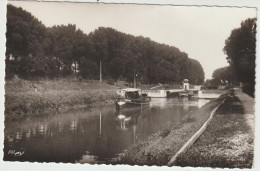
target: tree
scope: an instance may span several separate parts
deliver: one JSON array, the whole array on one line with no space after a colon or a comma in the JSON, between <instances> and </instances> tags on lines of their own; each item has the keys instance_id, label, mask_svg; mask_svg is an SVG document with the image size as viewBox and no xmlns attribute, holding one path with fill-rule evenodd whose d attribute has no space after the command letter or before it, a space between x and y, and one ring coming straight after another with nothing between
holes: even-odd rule
<instances>
[{"instance_id":1,"label":"tree","mask_svg":"<svg viewBox=\"0 0 260 171\"><path fill-rule=\"evenodd\" d=\"M21 8L17 8L11 5L7 5L7 21L6 44L6 72L13 72L18 75L26 78L33 73L35 75L39 75L43 74L44 76L43 69L39 67L43 65L42 60L44 57L44 52L43 43L46 31L45 26L33 16L29 13L25 11ZM9 73L6 74L9 75Z\"/></svg>"},{"instance_id":2,"label":"tree","mask_svg":"<svg viewBox=\"0 0 260 171\"><path fill-rule=\"evenodd\" d=\"M98 79L99 69L99 67L96 62L90 59L88 59L85 57L81 57L80 60L79 64L80 72L81 76L86 79Z\"/></svg>"},{"instance_id":3,"label":"tree","mask_svg":"<svg viewBox=\"0 0 260 171\"><path fill-rule=\"evenodd\" d=\"M227 81L229 83L236 84L237 82L236 74L234 70L229 66L225 66L227 67L222 67L215 70L214 71L212 75L213 81L214 83L219 85L220 84Z\"/></svg>"},{"instance_id":4,"label":"tree","mask_svg":"<svg viewBox=\"0 0 260 171\"><path fill-rule=\"evenodd\" d=\"M32 77L46 77L53 78L62 76L66 76L74 72L78 71L83 78L90 79L97 79L99 75L99 63L102 62L103 79L112 79L116 80L121 79L132 83L134 70L138 73L140 81L145 84L162 82L167 83L179 82L185 78L189 78L193 84L200 84L204 79L204 72L199 62L195 60L188 58L189 55L175 47L155 42L147 38L140 36L136 37L128 34L123 33L111 28L100 27L89 34L85 34L73 24L63 25L59 25L47 28L39 21L29 13L20 8L8 5L7 20L7 40L6 63L6 71L10 73L19 74L23 77L28 79ZM13 57L16 60L12 61Z\"/></svg>"},{"instance_id":5,"label":"tree","mask_svg":"<svg viewBox=\"0 0 260 171\"><path fill-rule=\"evenodd\" d=\"M46 54L52 58L55 57L56 60L57 58L57 62L60 74L65 76L73 72L71 68L72 64L76 66L79 62L80 58L83 56L87 56L88 54L89 44L87 35L82 32L81 30L76 28L76 25L69 24L67 25L54 26L50 28L48 28L48 36L46 36L45 43L45 50ZM74 70L78 69L76 67L75 66Z\"/></svg>"},{"instance_id":6,"label":"tree","mask_svg":"<svg viewBox=\"0 0 260 171\"><path fill-rule=\"evenodd\" d=\"M226 40L224 50L225 54L227 54L227 60L234 69L238 72L239 80L243 82L251 82L255 80L255 63L256 41L256 36L255 38L256 30L256 19L254 18L252 19L248 19L242 22L240 28L234 29L231 33L230 37Z\"/></svg>"},{"instance_id":7,"label":"tree","mask_svg":"<svg viewBox=\"0 0 260 171\"><path fill-rule=\"evenodd\" d=\"M21 8L17 8L11 5L7 5L7 21L6 44L6 55L8 58L11 54L16 60L17 57L21 57L26 56L30 54L34 56L42 56L43 54L43 50L42 43L44 39L45 35L46 28L45 27L41 22L29 13L25 11Z\"/></svg>"},{"instance_id":8,"label":"tree","mask_svg":"<svg viewBox=\"0 0 260 171\"><path fill-rule=\"evenodd\" d=\"M237 74L238 78L239 81L250 85L251 89L251 93L255 92L254 91L255 79L255 61L256 55L255 57L256 49L256 18L251 18L246 20L241 23L241 27L236 29L232 30L231 35L226 39L225 43L224 52L227 56L227 60L234 69Z\"/></svg>"}]
</instances>

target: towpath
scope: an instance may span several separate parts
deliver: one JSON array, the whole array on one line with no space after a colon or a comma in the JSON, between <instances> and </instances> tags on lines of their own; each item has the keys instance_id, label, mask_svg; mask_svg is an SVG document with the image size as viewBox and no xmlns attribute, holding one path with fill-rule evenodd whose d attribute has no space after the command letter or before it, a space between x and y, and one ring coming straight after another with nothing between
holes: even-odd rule
<instances>
[{"instance_id":1,"label":"towpath","mask_svg":"<svg viewBox=\"0 0 260 171\"><path fill-rule=\"evenodd\" d=\"M255 100L251 97L241 91L241 89L235 89L235 98L232 98L232 96L227 96L225 102L219 109L216 113L212 121L205 131L193 145L189 148L187 152L181 155L177 160L176 165L179 166L206 167L234 168L252 168L253 163L254 145L254 105Z\"/></svg>"},{"instance_id":2,"label":"towpath","mask_svg":"<svg viewBox=\"0 0 260 171\"><path fill-rule=\"evenodd\" d=\"M245 93L242 92L241 89L236 89L235 92L235 94L239 99L240 100L244 110L244 115L246 119L247 124L249 125L253 132L254 132L254 116L255 118L254 111L254 106L255 102L254 98L250 96Z\"/></svg>"}]
</instances>

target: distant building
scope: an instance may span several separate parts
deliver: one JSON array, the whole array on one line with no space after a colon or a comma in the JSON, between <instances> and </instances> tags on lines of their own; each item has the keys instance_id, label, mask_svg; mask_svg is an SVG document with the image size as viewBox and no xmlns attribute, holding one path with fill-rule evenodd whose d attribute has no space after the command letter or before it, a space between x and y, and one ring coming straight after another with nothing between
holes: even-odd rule
<instances>
[{"instance_id":1,"label":"distant building","mask_svg":"<svg viewBox=\"0 0 260 171\"><path fill-rule=\"evenodd\" d=\"M73 72L74 73L79 73L79 66L78 62L74 62L73 64L72 62L71 69Z\"/></svg>"}]
</instances>

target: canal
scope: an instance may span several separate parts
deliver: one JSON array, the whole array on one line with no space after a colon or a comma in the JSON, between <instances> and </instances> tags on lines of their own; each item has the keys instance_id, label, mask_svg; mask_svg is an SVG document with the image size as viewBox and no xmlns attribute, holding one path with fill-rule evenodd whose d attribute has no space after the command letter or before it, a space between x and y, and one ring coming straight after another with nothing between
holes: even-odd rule
<instances>
[{"instance_id":1,"label":"canal","mask_svg":"<svg viewBox=\"0 0 260 171\"><path fill-rule=\"evenodd\" d=\"M55 115L51 117L34 119L23 121L6 123L4 139L4 160L10 161L55 162L84 163L108 163L119 155L132 145L165 128L172 122L177 123L188 113L196 110L206 104L210 100L196 99L160 98L154 98L149 108L139 111L130 111L123 113L116 113L115 106L101 106L83 109L62 114Z\"/></svg>"}]
</instances>

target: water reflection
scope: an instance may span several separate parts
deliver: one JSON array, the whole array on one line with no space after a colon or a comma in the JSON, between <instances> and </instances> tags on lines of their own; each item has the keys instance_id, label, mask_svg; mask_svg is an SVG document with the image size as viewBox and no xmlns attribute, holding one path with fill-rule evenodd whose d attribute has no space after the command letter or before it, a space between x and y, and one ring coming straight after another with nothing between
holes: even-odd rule
<instances>
[{"instance_id":1,"label":"water reflection","mask_svg":"<svg viewBox=\"0 0 260 171\"><path fill-rule=\"evenodd\" d=\"M70 124L70 130L74 132L75 131L77 130L77 123L78 125L77 121L71 121Z\"/></svg>"},{"instance_id":2,"label":"water reflection","mask_svg":"<svg viewBox=\"0 0 260 171\"><path fill-rule=\"evenodd\" d=\"M25 135L27 139L28 138L31 136L31 130L29 129L26 133Z\"/></svg>"},{"instance_id":3,"label":"water reflection","mask_svg":"<svg viewBox=\"0 0 260 171\"><path fill-rule=\"evenodd\" d=\"M97 163L98 157L93 155L90 155L88 151L86 151L86 155L85 153L82 157L83 158L75 162L78 163L82 163L80 164L86 163L93 164Z\"/></svg>"},{"instance_id":4,"label":"water reflection","mask_svg":"<svg viewBox=\"0 0 260 171\"><path fill-rule=\"evenodd\" d=\"M17 130L16 134L15 139L18 140L22 139L22 132L18 132Z\"/></svg>"},{"instance_id":5,"label":"water reflection","mask_svg":"<svg viewBox=\"0 0 260 171\"><path fill-rule=\"evenodd\" d=\"M208 102L211 100L205 99L199 99L198 102L198 108L200 108Z\"/></svg>"},{"instance_id":6,"label":"water reflection","mask_svg":"<svg viewBox=\"0 0 260 171\"><path fill-rule=\"evenodd\" d=\"M181 102L181 104L182 104L185 111L187 111L188 110L190 105L189 104L189 98L187 97L181 97L183 98L179 98Z\"/></svg>"},{"instance_id":7,"label":"water reflection","mask_svg":"<svg viewBox=\"0 0 260 171\"><path fill-rule=\"evenodd\" d=\"M142 110L132 111L116 112L115 106L104 106L79 110L73 113L69 113L56 115L51 118L45 118L20 122L7 123L5 129L4 152L4 160L9 160L49 162L54 162L105 163L111 161L131 145L136 143L141 140L145 139L150 135L160 130L165 128L172 122L178 123L184 115L189 112L197 109L209 101L206 100L186 99L171 98L173 99L160 98L152 99L151 107ZM8 150L23 150L26 152L21 156L17 157L8 155Z\"/></svg>"},{"instance_id":8,"label":"water reflection","mask_svg":"<svg viewBox=\"0 0 260 171\"><path fill-rule=\"evenodd\" d=\"M46 124L41 124L40 126L39 124L37 131L41 134L45 135L47 132L48 125Z\"/></svg>"},{"instance_id":9,"label":"water reflection","mask_svg":"<svg viewBox=\"0 0 260 171\"><path fill-rule=\"evenodd\" d=\"M162 109L166 107L168 101L167 98L154 98L153 100L152 98L151 106L156 107L158 107Z\"/></svg>"}]
</instances>

